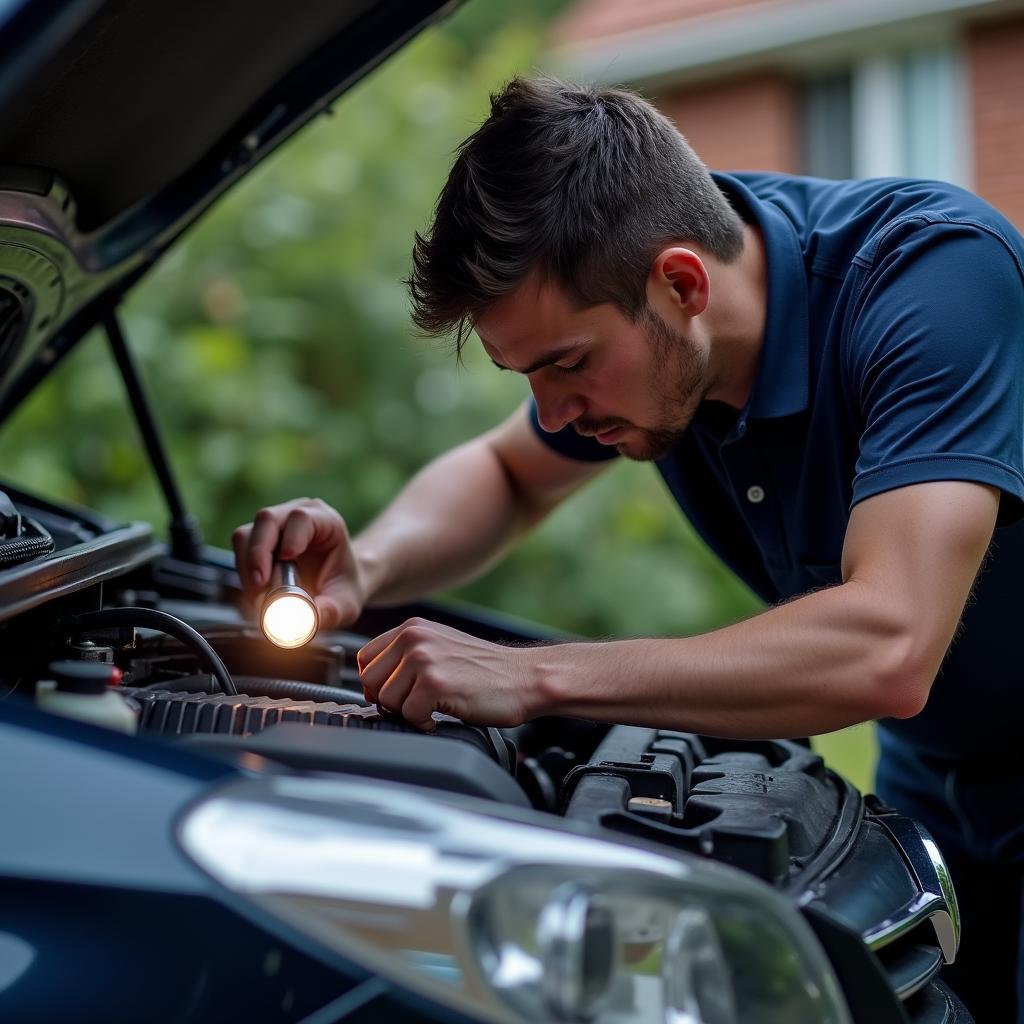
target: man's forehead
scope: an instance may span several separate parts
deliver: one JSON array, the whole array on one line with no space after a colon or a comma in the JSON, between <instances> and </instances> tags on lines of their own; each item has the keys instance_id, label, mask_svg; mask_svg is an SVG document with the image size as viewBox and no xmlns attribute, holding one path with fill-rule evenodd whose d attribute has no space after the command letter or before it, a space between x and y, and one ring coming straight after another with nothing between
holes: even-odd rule
<instances>
[{"instance_id":1,"label":"man's forehead","mask_svg":"<svg viewBox=\"0 0 1024 1024\"><path fill-rule=\"evenodd\" d=\"M586 311L579 310L569 299L562 288L550 282L543 282L531 275L512 292L491 304L474 322L474 327L488 356L504 365L528 363L540 348L564 347L578 339L587 327Z\"/></svg>"}]
</instances>

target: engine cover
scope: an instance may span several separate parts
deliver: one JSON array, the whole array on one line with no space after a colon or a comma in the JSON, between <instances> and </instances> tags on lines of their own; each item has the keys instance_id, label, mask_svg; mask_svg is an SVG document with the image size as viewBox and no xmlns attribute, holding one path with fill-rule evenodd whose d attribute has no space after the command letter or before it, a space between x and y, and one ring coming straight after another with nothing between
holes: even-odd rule
<instances>
[{"instance_id":1,"label":"engine cover","mask_svg":"<svg viewBox=\"0 0 1024 1024\"><path fill-rule=\"evenodd\" d=\"M252 736L278 723L287 723L411 734L417 734L417 730L398 719L382 714L375 708L355 704L254 696L146 690L123 687L124 694L140 704L139 731L171 737L194 734L215 734L242 737ZM436 715L436 733L428 738L456 739L471 744L507 772L514 771L514 757L498 730L471 726L449 717Z\"/></svg>"}]
</instances>

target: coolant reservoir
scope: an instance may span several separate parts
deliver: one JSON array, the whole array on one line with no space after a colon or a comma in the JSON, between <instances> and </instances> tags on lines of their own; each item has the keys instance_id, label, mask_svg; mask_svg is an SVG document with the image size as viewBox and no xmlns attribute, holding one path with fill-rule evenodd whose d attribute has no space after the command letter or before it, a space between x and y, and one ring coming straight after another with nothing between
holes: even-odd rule
<instances>
[{"instance_id":1,"label":"coolant reservoir","mask_svg":"<svg viewBox=\"0 0 1024 1024\"><path fill-rule=\"evenodd\" d=\"M48 669L54 678L39 681L36 690L36 705L45 710L131 734L137 731L137 716L120 693L110 685L120 680L120 670L111 665L92 662L64 660L51 663Z\"/></svg>"}]
</instances>

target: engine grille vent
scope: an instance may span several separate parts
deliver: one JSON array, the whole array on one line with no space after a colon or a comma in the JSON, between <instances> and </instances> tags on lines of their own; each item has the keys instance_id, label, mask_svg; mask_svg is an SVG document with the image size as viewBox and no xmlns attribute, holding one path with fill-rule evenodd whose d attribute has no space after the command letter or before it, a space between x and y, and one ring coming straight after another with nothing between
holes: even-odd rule
<instances>
[{"instance_id":1,"label":"engine grille vent","mask_svg":"<svg viewBox=\"0 0 1024 1024\"><path fill-rule=\"evenodd\" d=\"M238 736L254 735L279 722L283 722L376 730L383 732L417 732L413 727L399 721L382 717L376 708L344 703L252 696L142 690L125 686L121 691L140 704L139 731L169 737L194 734L232 734ZM437 715L435 719L437 736L463 740L477 747L509 772L515 771L515 759L497 730L467 725L449 716Z\"/></svg>"}]
</instances>

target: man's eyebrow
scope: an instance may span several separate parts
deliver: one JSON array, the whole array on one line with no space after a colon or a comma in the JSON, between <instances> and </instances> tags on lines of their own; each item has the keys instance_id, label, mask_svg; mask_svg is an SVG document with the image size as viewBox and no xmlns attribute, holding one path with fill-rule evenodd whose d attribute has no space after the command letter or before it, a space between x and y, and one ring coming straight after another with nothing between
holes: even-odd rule
<instances>
[{"instance_id":1,"label":"man's eyebrow","mask_svg":"<svg viewBox=\"0 0 1024 1024\"><path fill-rule=\"evenodd\" d=\"M528 375L539 369L557 362L565 357L582 345L583 341L578 341L559 348L543 356L527 367L521 370L515 371L524 375ZM500 363L492 357L491 361L499 370L511 370L513 369Z\"/></svg>"}]
</instances>

